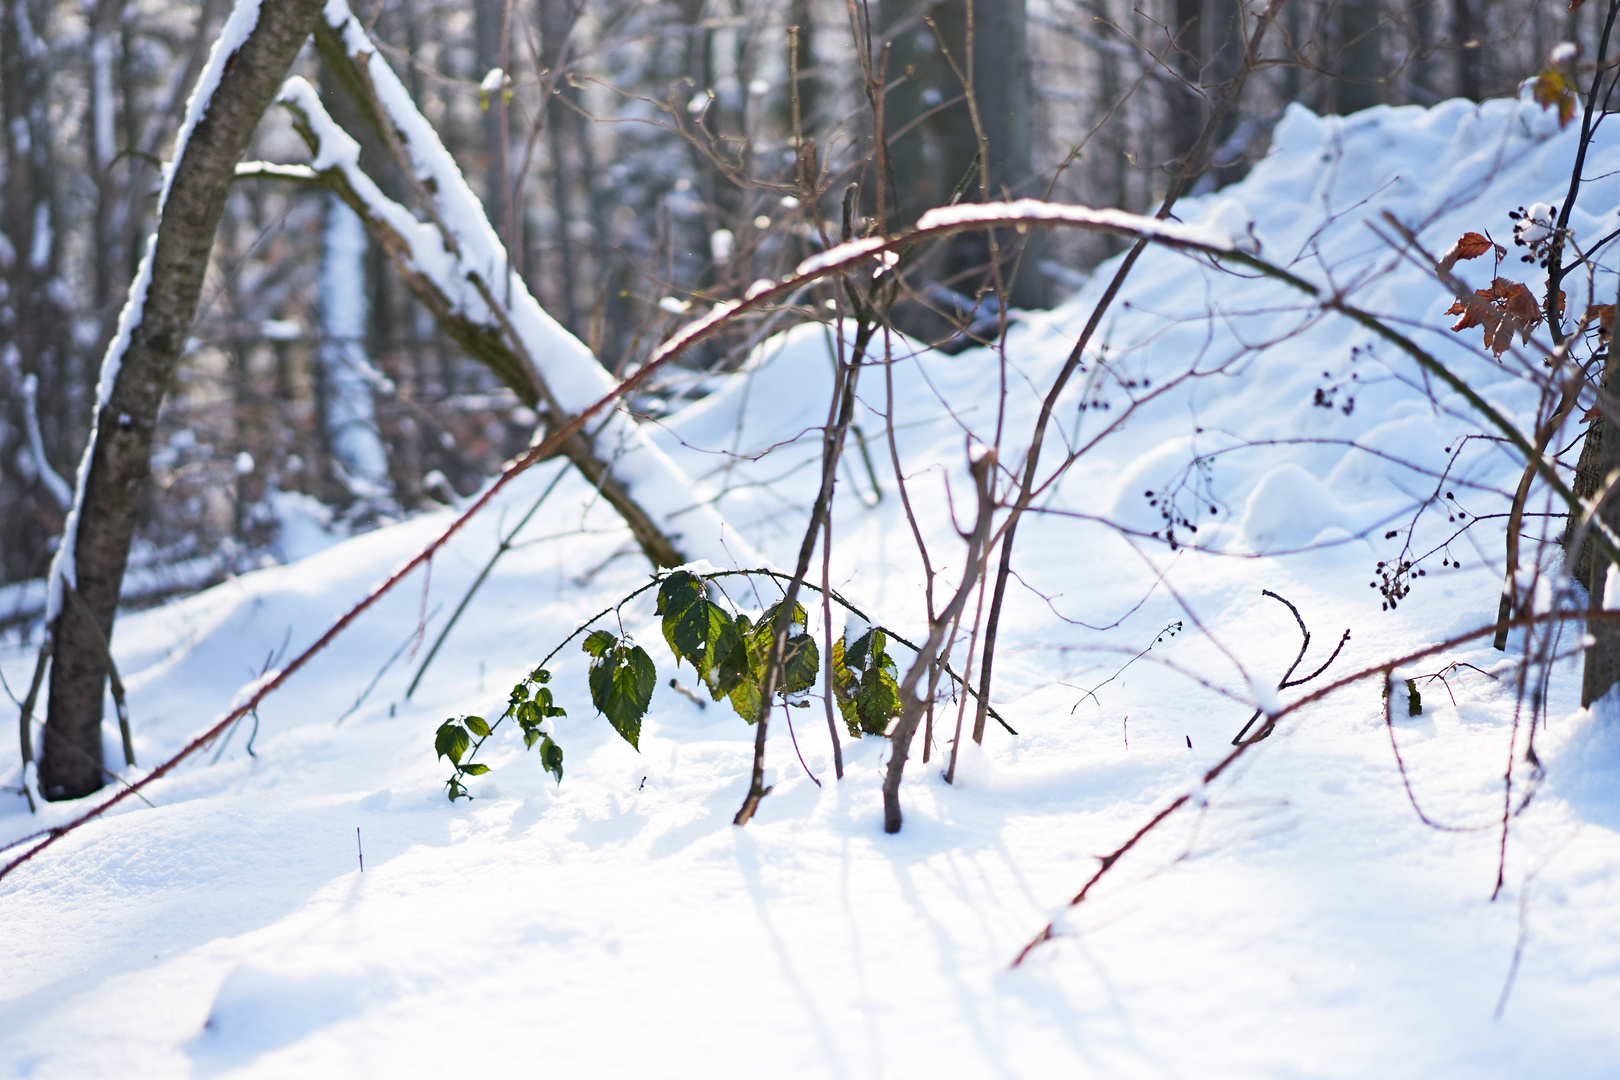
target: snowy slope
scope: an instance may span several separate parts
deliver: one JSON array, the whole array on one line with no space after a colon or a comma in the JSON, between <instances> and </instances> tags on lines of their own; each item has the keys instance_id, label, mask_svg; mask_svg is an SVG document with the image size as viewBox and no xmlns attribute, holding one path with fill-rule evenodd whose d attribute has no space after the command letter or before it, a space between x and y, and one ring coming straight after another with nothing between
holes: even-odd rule
<instances>
[{"instance_id":1,"label":"snowy slope","mask_svg":"<svg viewBox=\"0 0 1620 1080\"><path fill-rule=\"evenodd\" d=\"M559 787L509 738L466 804L446 804L431 731L447 714L498 709L506 688L576 624L646 579L627 533L568 476L491 578L411 702L401 699L415 665L403 654L341 727L335 724L427 614L430 639L496 542L555 474L539 467L436 561L261 709L254 753L239 730L216 764L193 763L138 803L76 833L0 884L0 1065L19 1075L415 1075L448 1068L499 1075L1365 1077L1611 1076L1620 1046L1620 723L1576 711L1578 671L1560 668L1538 749L1550 778L1509 839L1504 896L1492 904L1499 834L1436 832L1417 821L1395 768L1372 681L1308 709L1137 851L1021 970L1007 964L1115 846L1212 763L1249 713L1249 677L1276 679L1298 646L1292 618L1262 587L1294 600L1314 632L1312 665L1351 627L1341 672L1420 647L1494 615L1501 527L1456 541L1461 570L1433 571L1393 613L1366 584L1434 480L1344 444L1281 443L1214 458L1195 551L1175 554L1075 516L1026 520L998 658L997 703L1020 735L992 729L951 787L912 753L900 836L882 834L879 740L845 741L846 779L836 784L820 706L793 715L807 778L778 714L769 739L772 793L746 830L729 824L746 788L752 732L724 706L698 707L660 685L637 754L592 713L577 650L555 663L567 773ZM1151 530L1163 524L1141 493L1164 490L1190 458L1255 439L1339 438L1441 468L1455 439L1479 426L1454 399L1432 406L1407 365L1273 284L1237 279L1169 251L1147 254L1105 328L1114 361L1159 384L1193 360L1205 374L1169 391L1076 463L1046 505ZM1266 161L1242 184L1184 208L1183 218L1229 226L1308 279L1359 284L1358 303L1434 328L1451 300L1417 268L1400 263L1366 225L1388 208L1440 250L1466 228L1508 233L1507 209L1561 196L1574 143L1531 106L1451 103L1326 120L1291 110ZM143 765L174 751L284 648L297 649L447 522L426 516L120 622L117 638ZM813 484L831 374L825 329L806 326L770 343L723 389L664 422L655 439L759 551L790 564ZM966 517L965 429L992 441L1000 372L993 354L923 355L890 341L898 451L943 584L961 573L944 485ZM1425 714L1396 724L1416 793L1439 821L1486 825L1499 815L1513 704L1510 685L1464 670L1425 690ZM888 462L883 367L862 373L862 417L881 500L852 441L837 505L832 571L836 587L902 633L922 626L919 563ZM1110 267L1080 297L1013 329L1002 458L1009 461ZM1517 469L1490 445L1464 453L1452 483L1470 513L1498 513ZM1476 359L1441 330L1424 334L1500 408L1524 417L1535 402L1507 368ZM1589 239L1609 231L1620 188L1620 146L1601 143L1574 227ZM0 842L65 819L73 808L47 806L37 818L7 798ZM626 607L625 626L673 674L648 603ZM1086 697L1175 619L1185 631ZM9 646L0 659L10 686L26 681L32 653ZM1351 413L1311 405L1329 383L1357 397ZM1446 655L1454 659L1498 671L1503 656L1483 647ZM1493 1018L1519 943L1523 954L1501 1019ZM16 783L17 750L5 739L0 774ZM1075 439L1080 385L1059 415ZM1084 440L1110 416L1093 408L1077 428ZM748 609L772 597L727 585Z\"/></svg>"}]
</instances>

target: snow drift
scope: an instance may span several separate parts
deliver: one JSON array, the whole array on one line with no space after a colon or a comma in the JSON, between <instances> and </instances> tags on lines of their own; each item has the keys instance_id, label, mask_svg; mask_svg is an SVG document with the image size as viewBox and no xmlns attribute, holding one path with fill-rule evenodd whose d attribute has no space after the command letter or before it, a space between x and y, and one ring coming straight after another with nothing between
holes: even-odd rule
<instances>
[{"instance_id":1,"label":"snow drift","mask_svg":"<svg viewBox=\"0 0 1620 1080\"><path fill-rule=\"evenodd\" d=\"M847 779L835 784L818 709L794 716L811 783L780 720L770 735L771 794L748 829L729 824L746 787L752 733L723 706L699 707L660 684L635 753L589 707L583 654L567 651L555 667L569 771L559 787L514 738L497 749L471 803L446 804L430 734L446 714L497 709L511 683L578 623L646 579L625 530L576 477L564 477L525 545L503 559L411 703L402 702L420 632L432 633L493 548L501 518L517 516L563 465L538 466L434 563L431 579L392 595L231 738L221 754L153 787L153 800L83 829L1 884L0 1057L18 1075L276 1075L543 1067L563 1075L1599 1077L1620 1051L1620 822L1615 725L1575 709L1579 671L1559 669L1540 751L1550 779L1509 839L1505 898L1492 903L1497 834L1434 832L1415 819L1389 749L1377 686L1366 682L1307 710L1129 859L1025 968L1006 965L1112 848L1213 761L1249 713L1250 679L1276 678L1298 647L1294 620L1260 589L1286 594L1325 645L1351 627L1343 670L1402 653L1495 615L1499 531L1456 540L1457 568L1429 576L1391 613L1367 584L1416 490L1402 458L1437 468L1478 421L1378 344L1280 288L1170 251L1149 251L1098 336L1115 366L1151 381L1195 362L1213 372L1166 395L1076 464L1022 529L997 670L996 703L1018 729L966 754L957 786L913 760L902 835L882 835L879 740L846 744ZM1535 406L1527 386L1444 330L1451 297L1368 228L1387 209L1440 250L1466 229L1507 229L1507 210L1562 196L1575 139L1530 103L1501 101L1318 118L1295 106L1277 127L1272 152L1243 183L1181 208L1184 221L1250 237L1264 255L1413 327L1497 407L1523 419ZM444 525L428 515L120 621L116 643L143 761L156 761ZM892 395L880 367L862 375L860 430L872 471L852 440L834 517L833 583L902 632L922 624L920 565L899 505L882 419L892 411L902 469L937 562L961 558L945 491L967 492L964 437L993 438L1001 373L990 351L939 356L890 338ZM758 551L787 563L803 526L832 375L829 328L805 325L771 341L716 392L663 422L653 439ZM1445 822L1494 821L1514 704L1510 686L1461 670L1395 726L1416 793ZM1010 461L1111 267L1060 310L1023 317L1009 337L1005 459ZM1470 515L1499 511L1520 465L1492 443L1462 455L1452 480ZM1599 140L1574 225L1587 238L1607 233L1620 195L1620 144ZM1165 523L1146 491L1197 496L1195 551L1125 538L1100 516L1150 533ZM1104 387L1078 380L1060 415L1071 445L1098 429ZM625 607L624 626L676 677L649 605ZM35 819L9 798L0 840L52 825L72 809L50 805ZM33 652L10 646L0 658L10 684L26 678ZM1484 648L1446 656L1495 672L1503 656ZM1177 618L1188 630L1120 669ZM769 603L763 587L729 589L739 606Z\"/></svg>"}]
</instances>

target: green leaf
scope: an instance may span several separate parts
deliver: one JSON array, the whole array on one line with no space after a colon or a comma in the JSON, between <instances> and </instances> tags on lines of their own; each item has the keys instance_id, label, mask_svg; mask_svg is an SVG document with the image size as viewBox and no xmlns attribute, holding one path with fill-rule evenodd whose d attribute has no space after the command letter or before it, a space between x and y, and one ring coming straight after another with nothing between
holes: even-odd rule
<instances>
[{"instance_id":1,"label":"green leaf","mask_svg":"<svg viewBox=\"0 0 1620 1080\"><path fill-rule=\"evenodd\" d=\"M465 726L475 735L481 738L488 737L490 733L490 727L482 717L476 716L467 716L464 719Z\"/></svg>"},{"instance_id":2,"label":"green leaf","mask_svg":"<svg viewBox=\"0 0 1620 1080\"><path fill-rule=\"evenodd\" d=\"M709 685L712 699L717 701L730 694L740 683L751 681L758 682L762 676L764 657L753 635L737 635L727 652L720 656L717 663L706 675L705 681Z\"/></svg>"},{"instance_id":3,"label":"green leaf","mask_svg":"<svg viewBox=\"0 0 1620 1080\"><path fill-rule=\"evenodd\" d=\"M868 733L879 735L886 734L889 722L901 712L901 699L899 686L889 671L880 667L868 669L862 676L860 688L855 697L855 708L861 727Z\"/></svg>"},{"instance_id":4,"label":"green leaf","mask_svg":"<svg viewBox=\"0 0 1620 1080\"><path fill-rule=\"evenodd\" d=\"M678 615L694 602L705 598L705 585L702 579L688 571L680 570L669 574L661 584L657 596L656 613L660 615Z\"/></svg>"},{"instance_id":5,"label":"green leaf","mask_svg":"<svg viewBox=\"0 0 1620 1080\"><path fill-rule=\"evenodd\" d=\"M847 646L844 659L848 667L852 672L859 673L864 671L868 662L868 653L873 640L873 632L869 631L852 641ZM880 642L878 650L881 654L882 647Z\"/></svg>"},{"instance_id":6,"label":"green leaf","mask_svg":"<svg viewBox=\"0 0 1620 1080\"><path fill-rule=\"evenodd\" d=\"M463 773L473 776L482 775L490 771L490 766L479 763L469 763L461 767Z\"/></svg>"},{"instance_id":7,"label":"green leaf","mask_svg":"<svg viewBox=\"0 0 1620 1080\"><path fill-rule=\"evenodd\" d=\"M598 630L593 632L587 636L582 644L582 650L595 657L600 658L617 644L617 639L610 632Z\"/></svg>"},{"instance_id":8,"label":"green leaf","mask_svg":"<svg viewBox=\"0 0 1620 1080\"><path fill-rule=\"evenodd\" d=\"M563 776L563 750L549 737L545 737L542 741L540 753L542 764L545 770L553 775L559 784Z\"/></svg>"},{"instance_id":9,"label":"green leaf","mask_svg":"<svg viewBox=\"0 0 1620 1080\"><path fill-rule=\"evenodd\" d=\"M762 698L760 685L751 678L740 682L730 690L727 696L734 710L749 724L757 723L761 713Z\"/></svg>"},{"instance_id":10,"label":"green leaf","mask_svg":"<svg viewBox=\"0 0 1620 1080\"><path fill-rule=\"evenodd\" d=\"M543 684L549 682L551 676L549 672L542 667L536 667L528 676L529 681Z\"/></svg>"},{"instance_id":11,"label":"green leaf","mask_svg":"<svg viewBox=\"0 0 1620 1080\"><path fill-rule=\"evenodd\" d=\"M783 603L779 601L766 609L761 617L759 625L759 632L767 635L774 632L775 622ZM789 622L790 632L792 626L805 627L807 619L806 609L796 601Z\"/></svg>"},{"instance_id":12,"label":"green leaf","mask_svg":"<svg viewBox=\"0 0 1620 1080\"><path fill-rule=\"evenodd\" d=\"M529 696L529 690L526 682L520 682L514 686L509 696L509 701L515 704L527 700Z\"/></svg>"},{"instance_id":13,"label":"green leaf","mask_svg":"<svg viewBox=\"0 0 1620 1080\"><path fill-rule=\"evenodd\" d=\"M855 704L855 698L859 688L859 676L846 665L846 653L844 641L840 638L834 640L831 648L833 691L838 708L852 737L860 738L863 734Z\"/></svg>"},{"instance_id":14,"label":"green leaf","mask_svg":"<svg viewBox=\"0 0 1620 1080\"><path fill-rule=\"evenodd\" d=\"M593 703L625 740L638 749L640 723L649 704L656 681L656 667L641 646L625 647L621 645L598 657L591 665L589 679Z\"/></svg>"},{"instance_id":15,"label":"green leaf","mask_svg":"<svg viewBox=\"0 0 1620 1080\"><path fill-rule=\"evenodd\" d=\"M724 659L731 655L738 640L736 626L729 614L719 606L707 600L701 600L689 605L677 619L671 636L673 649L678 659L685 659L696 668L700 677L707 679L708 672Z\"/></svg>"},{"instance_id":16,"label":"green leaf","mask_svg":"<svg viewBox=\"0 0 1620 1080\"><path fill-rule=\"evenodd\" d=\"M666 641L679 662L683 654L676 642L675 628L679 620L692 605L705 600L705 585L701 579L687 571L677 571L667 577L660 586L657 599L656 614L663 616L662 631Z\"/></svg>"},{"instance_id":17,"label":"green leaf","mask_svg":"<svg viewBox=\"0 0 1620 1080\"><path fill-rule=\"evenodd\" d=\"M462 757L470 746L470 739L467 730L453 720L448 720L437 729L435 741L435 748L439 757L448 757L454 764L459 765Z\"/></svg>"},{"instance_id":18,"label":"green leaf","mask_svg":"<svg viewBox=\"0 0 1620 1080\"><path fill-rule=\"evenodd\" d=\"M815 685L820 667L819 650L813 637L806 633L790 638L786 645L781 685L777 690L784 695L804 691Z\"/></svg>"},{"instance_id":19,"label":"green leaf","mask_svg":"<svg viewBox=\"0 0 1620 1080\"><path fill-rule=\"evenodd\" d=\"M521 726L527 727L538 723L542 715L539 707L532 701L525 701L518 705L514 712L515 717Z\"/></svg>"},{"instance_id":20,"label":"green leaf","mask_svg":"<svg viewBox=\"0 0 1620 1080\"><path fill-rule=\"evenodd\" d=\"M535 743L545 737L544 733L537 728L525 728L523 735L525 745L525 749L532 749Z\"/></svg>"}]
</instances>

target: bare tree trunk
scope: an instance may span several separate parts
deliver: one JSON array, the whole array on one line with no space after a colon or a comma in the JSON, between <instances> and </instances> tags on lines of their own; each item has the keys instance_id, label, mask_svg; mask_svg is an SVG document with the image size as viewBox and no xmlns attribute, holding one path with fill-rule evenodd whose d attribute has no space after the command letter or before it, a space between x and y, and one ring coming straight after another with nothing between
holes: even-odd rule
<instances>
[{"instance_id":1,"label":"bare tree trunk","mask_svg":"<svg viewBox=\"0 0 1620 1080\"><path fill-rule=\"evenodd\" d=\"M571 334L582 336L577 300L577 255L572 229L575 220L573 207L574 173L570 156L570 147L582 145L587 138L574 107L579 101L579 90L561 77L555 83L556 92L545 101L552 187L553 214L556 222L556 241L559 260L559 288L562 300L560 321ZM571 22L566 0L539 0L542 67L551 72L562 62ZM520 205L514 212L523 213Z\"/></svg>"},{"instance_id":2,"label":"bare tree trunk","mask_svg":"<svg viewBox=\"0 0 1620 1080\"><path fill-rule=\"evenodd\" d=\"M1382 58L1381 15L1379 0L1341 0L1338 14L1340 49L1338 78L1335 82L1335 105L1339 114L1348 114L1379 104L1381 100Z\"/></svg>"},{"instance_id":3,"label":"bare tree trunk","mask_svg":"<svg viewBox=\"0 0 1620 1080\"><path fill-rule=\"evenodd\" d=\"M946 203L955 187L969 180L962 201L992 200L1041 193L1034 185L1034 96L1024 0L946 0L928 10L940 41L935 43L927 26L916 20L917 6L897 1L883 5L887 36L893 36L888 81L906 80L885 97L885 132L901 133L914 123L917 127L890 140L889 155L900 226L911 223L922 211ZM971 296L989 281L990 240L988 232L959 233L948 242L941 276L958 291ZM1009 281L1012 304L1036 308L1047 303L1048 291L1033 251L1026 258L1016 281ZM1014 234L997 235L1003 257L1015 249ZM972 82L973 104L967 102L964 78ZM985 161L978 162L981 133L985 141ZM1041 238L1032 230L1027 241L1034 246Z\"/></svg>"},{"instance_id":4,"label":"bare tree trunk","mask_svg":"<svg viewBox=\"0 0 1620 1080\"><path fill-rule=\"evenodd\" d=\"M1602 618L1588 621L1587 632L1593 640L1585 649L1582 694L1582 706L1588 706L1602 698L1620 678L1620 623ZM1620 464L1620 436L1614 425L1597 420L1589 432L1581 457L1581 465L1593 476L1607 479ZM1581 553L1588 562L1589 611L1613 610L1620 601L1620 594L1612 598L1605 595L1611 564L1598 545L1588 543ZM1605 362L1603 389L1612 402L1620 392L1620 363ZM1599 512L1602 521L1612 529L1620 528L1620 500L1610 497ZM1588 461L1588 449L1594 460Z\"/></svg>"},{"instance_id":5,"label":"bare tree trunk","mask_svg":"<svg viewBox=\"0 0 1620 1080\"><path fill-rule=\"evenodd\" d=\"M1482 4L1483 0L1452 0L1452 46L1455 51L1456 69L1456 92L1460 96L1476 101L1481 100L1483 80L1483 48L1479 38L1482 28L1475 12L1474 4Z\"/></svg>"},{"instance_id":6,"label":"bare tree trunk","mask_svg":"<svg viewBox=\"0 0 1620 1080\"><path fill-rule=\"evenodd\" d=\"M104 365L92 438L80 470L74 512L52 568L47 618L56 619L50 697L38 782L46 799L78 798L102 787L101 718L106 671L98 654L98 640L109 640L135 522L136 502L150 469L151 442L159 408L193 321L212 246L236 164L314 24L321 0L241 0L210 57L181 137L159 211L159 222ZM88 604L98 626L89 626L63 604L64 586L74 586Z\"/></svg>"},{"instance_id":7,"label":"bare tree trunk","mask_svg":"<svg viewBox=\"0 0 1620 1080\"><path fill-rule=\"evenodd\" d=\"M373 383L377 377L365 349L368 306L367 270L368 236L360 216L334 195L326 201L320 288L321 337L318 362L323 407L319 419L324 447L341 472L337 478L351 498L374 508L390 508L393 502L388 457L377 425Z\"/></svg>"},{"instance_id":8,"label":"bare tree trunk","mask_svg":"<svg viewBox=\"0 0 1620 1080\"><path fill-rule=\"evenodd\" d=\"M0 324L0 385L7 408L0 443L7 469L20 458L33 464L33 474L20 476L21 485L7 479L5 501L0 503L0 564L6 580L38 575L44 564L47 539L60 531L63 511L46 487L52 467L39 450L54 451L58 460L69 459L72 451L61 422L72 390L70 320L53 293L59 272L63 229L58 212L60 186L53 153L54 131L46 99L52 58L45 35L48 6L35 0L5 0L0 9L0 140L6 161L0 223L10 255L5 261L6 317ZM41 393L37 415L29 416L23 382L36 376ZM36 422L42 435L36 446L27 434Z\"/></svg>"},{"instance_id":9,"label":"bare tree trunk","mask_svg":"<svg viewBox=\"0 0 1620 1080\"><path fill-rule=\"evenodd\" d=\"M480 156L485 159L484 205L491 223L499 235L506 236L507 188L502 150L501 100L502 92L498 90L488 95L481 116L482 143ZM504 0L474 0L476 60L477 68L475 78L481 79L493 68L500 64L501 42L505 5Z\"/></svg>"}]
</instances>

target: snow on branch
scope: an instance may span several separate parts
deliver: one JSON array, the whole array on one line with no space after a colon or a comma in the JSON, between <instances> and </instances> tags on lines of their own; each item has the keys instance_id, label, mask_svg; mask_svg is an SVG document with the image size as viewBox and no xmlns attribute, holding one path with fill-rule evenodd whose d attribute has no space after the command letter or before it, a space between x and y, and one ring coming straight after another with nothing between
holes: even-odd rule
<instances>
[{"instance_id":1,"label":"snow on branch","mask_svg":"<svg viewBox=\"0 0 1620 1080\"><path fill-rule=\"evenodd\" d=\"M509 263L506 251L474 193L433 128L343 0L329 0L322 14L329 36L317 35L324 52L335 39L343 54L335 58L360 85L364 106L380 111L379 125L409 173L431 222L425 224L383 194L358 167L358 145L322 111L312 88L301 80L289 80L282 100L306 116L316 149L315 171L339 173L370 224L380 220L403 242L410 265L446 299L449 312L487 340L503 341L524 379L560 422L610 395L618 384L584 344L544 310ZM728 565L758 561L691 482L623 410L616 409L588 436L595 465L624 491L629 500L677 549L682 561L699 557Z\"/></svg>"}]
</instances>

